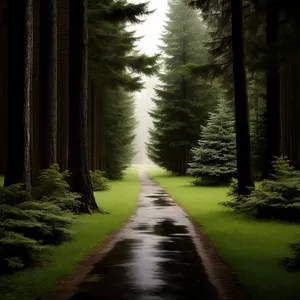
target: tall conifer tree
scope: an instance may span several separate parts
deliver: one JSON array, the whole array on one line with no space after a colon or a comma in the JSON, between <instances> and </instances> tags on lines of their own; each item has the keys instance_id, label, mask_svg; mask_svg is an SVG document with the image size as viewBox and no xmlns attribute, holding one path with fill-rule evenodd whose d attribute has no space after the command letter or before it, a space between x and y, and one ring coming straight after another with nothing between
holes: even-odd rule
<instances>
[{"instance_id":1,"label":"tall conifer tree","mask_svg":"<svg viewBox=\"0 0 300 300\"><path fill-rule=\"evenodd\" d=\"M232 109L224 99L220 99L215 112L211 113L207 124L202 129L201 138L198 143L198 147L192 148L193 160L190 164L189 173L196 178L195 184L205 184L210 185L221 184L225 184L229 183L232 177L236 176L236 153L235 130L234 114L232 113Z\"/></svg>"},{"instance_id":2,"label":"tall conifer tree","mask_svg":"<svg viewBox=\"0 0 300 300\"><path fill-rule=\"evenodd\" d=\"M153 75L156 71L156 64L157 56L149 56L137 51L136 42L141 38L136 36L134 30L128 28L128 23L140 23L142 17L151 13L147 7L147 3L133 4L122 0L106 1L92 0L88 2L89 8L89 66L90 94L89 122L90 152L91 166L95 169L99 169L105 172L110 179L121 179L124 170L130 163L134 154L133 144L135 124L134 115L134 105L131 93L143 88L142 74Z\"/></svg>"},{"instance_id":3,"label":"tall conifer tree","mask_svg":"<svg viewBox=\"0 0 300 300\"><path fill-rule=\"evenodd\" d=\"M150 141L148 145L148 155L151 160L157 164L178 175L185 175L190 157L190 149L198 143L200 125L205 124L208 112L212 106L215 98L215 89L209 84L200 78L191 77L186 74L183 67L191 63L198 64L206 64L208 55L205 45L208 40L205 26L201 21L197 13L190 8L182 1L169 1L169 11L167 15L168 19L161 39L163 43L162 49L162 69L159 76L161 83L156 89L157 98L153 100L156 106L150 114L154 121L154 127L150 132Z\"/></svg>"}]
</instances>

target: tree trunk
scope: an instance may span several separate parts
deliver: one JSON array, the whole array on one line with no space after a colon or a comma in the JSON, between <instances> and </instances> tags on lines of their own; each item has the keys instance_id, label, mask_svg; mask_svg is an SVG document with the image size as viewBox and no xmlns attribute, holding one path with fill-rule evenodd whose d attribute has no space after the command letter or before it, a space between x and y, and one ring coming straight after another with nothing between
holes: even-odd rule
<instances>
[{"instance_id":1,"label":"tree trunk","mask_svg":"<svg viewBox=\"0 0 300 300\"><path fill-rule=\"evenodd\" d=\"M89 76L88 81L88 95L87 100L88 98L87 105L87 141L88 147L87 145L88 151L88 169L91 170L92 170L92 145L93 141L92 132L93 125L92 116L92 97L91 80L92 80Z\"/></svg>"},{"instance_id":2,"label":"tree trunk","mask_svg":"<svg viewBox=\"0 0 300 300\"><path fill-rule=\"evenodd\" d=\"M91 79L91 88L92 108L92 125L93 123L92 132L92 161L91 163L92 169L94 172L97 168L97 118L101 117L99 116L97 116L97 104L96 97L95 92L96 94L95 87L95 80L93 79Z\"/></svg>"},{"instance_id":3,"label":"tree trunk","mask_svg":"<svg viewBox=\"0 0 300 300\"><path fill-rule=\"evenodd\" d=\"M289 159L294 167L300 170L300 137L298 131L300 127L300 91L299 87L300 73L300 57L298 56L290 60L286 60L281 66L281 84L280 88L281 96L280 102L281 126L281 153Z\"/></svg>"},{"instance_id":4,"label":"tree trunk","mask_svg":"<svg viewBox=\"0 0 300 300\"><path fill-rule=\"evenodd\" d=\"M87 162L88 157L87 144L87 57L87 4L86 0L69 0L70 14L70 44L69 67L69 116L70 120L69 129L69 169L71 173L70 183L72 191L82 194L81 205L78 212L87 213L91 210L99 210L93 192Z\"/></svg>"},{"instance_id":5,"label":"tree trunk","mask_svg":"<svg viewBox=\"0 0 300 300\"><path fill-rule=\"evenodd\" d=\"M95 81L91 76L89 79L89 91L88 95L89 99L88 104L88 139L89 161L88 165L90 170L95 171L100 168L97 168L97 150L96 146L97 142L97 122L100 117L97 113L96 97L95 92Z\"/></svg>"},{"instance_id":6,"label":"tree trunk","mask_svg":"<svg viewBox=\"0 0 300 300\"><path fill-rule=\"evenodd\" d=\"M96 139L96 151L97 155L96 162L96 168L104 172L106 171L106 159L105 152L106 148L105 143L106 136L105 131L105 119L106 107L105 102L107 98L105 88L103 88L103 84L102 82L99 82L95 83L95 96L96 110L97 112L95 116L96 128L96 133L95 131Z\"/></svg>"},{"instance_id":7,"label":"tree trunk","mask_svg":"<svg viewBox=\"0 0 300 300\"><path fill-rule=\"evenodd\" d=\"M42 0L40 3L40 108L39 139L40 165L40 169L45 169L57 162L57 13L56 0Z\"/></svg>"},{"instance_id":8,"label":"tree trunk","mask_svg":"<svg viewBox=\"0 0 300 300\"><path fill-rule=\"evenodd\" d=\"M9 1L8 5L8 100L8 158L5 179L5 186L21 182L25 184L26 189L30 194L31 190L30 145L30 112L31 94L32 76L33 54L33 4L32 0L22 1Z\"/></svg>"},{"instance_id":9,"label":"tree trunk","mask_svg":"<svg viewBox=\"0 0 300 300\"><path fill-rule=\"evenodd\" d=\"M281 137L280 128L280 86L279 59L274 46L276 45L278 38L278 9L273 1L267 1L267 10L266 17L267 23L266 28L267 46L269 49L269 53L268 57L271 57L266 74L266 94L267 138L267 164L264 178L269 177L272 172L272 162L275 156L280 156L280 135Z\"/></svg>"},{"instance_id":10,"label":"tree trunk","mask_svg":"<svg viewBox=\"0 0 300 300\"><path fill-rule=\"evenodd\" d=\"M232 24L232 40L233 62L234 89L235 97L235 108L236 130L237 159L238 181L238 195L244 195L249 193L249 187L254 187L252 167L251 163L250 140L249 119L248 106L247 83L245 65L245 50L244 27L243 2L242 0L231 0Z\"/></svg>"},{"instance_id":11,"label":"tree trunk","mask_svg":"<svg viewBox=\"0 0 300 300\"><path fill-rule=\"evenodd\" d=\"M68 154L69 132L69 115L68 111L69 95L69 0L59 0L57 3L57 51L58 51L57 56L58 69L57 72L57 103L58 107L57 112L58 112L57 127L57 161L62 171L66 170L68 166Z\"/></svg>"},{"instance_id":12,"label":"tree trunk","mask_svg":"<svg viewBox=\"0 0 300 300\"><path fill-rule=\"evenodd\" d=\"M0 174L4 174L6 165L7 153L7 104L8 106L7 97L7 60L8 56L7 45L7 0L0 0L0 61L0 137L1 141L0 148Z\"/></svg>"},{"instance_id":13,"label":"tree trunk","mask_svg":"<svg viewBox=\"0 0 300 300\"><path fill-rule=\"evenodd\" d=\"M39 55L40 47L40 22L39 18L40 12L40 0L34 0L33 3L33 50L34 54L33 59L32 92L31 103L31 168L31 175L32 183L34 184L37 178L40 167L39 159L40 155L39 146L39 128L41 121L39 117L40 96L39 93L40 90L39 85L40 59Z\"/></svg>"}]
</instances>

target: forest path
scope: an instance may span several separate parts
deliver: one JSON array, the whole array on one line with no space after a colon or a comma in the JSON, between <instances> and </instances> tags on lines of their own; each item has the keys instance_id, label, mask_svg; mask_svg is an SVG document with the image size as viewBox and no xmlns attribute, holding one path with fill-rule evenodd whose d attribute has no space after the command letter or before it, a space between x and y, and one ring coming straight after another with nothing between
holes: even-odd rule
<instances>
[{"instance_id":1,"label":"forest path","mask_svg":"<svg viewBox=\"0 0 300 300\"><path fill-rule=\"evenodd\" d=\"M153 181L140 169L141 191L137 209L131 221L126 224L117 235L115 244L99 261L94 264L90 272L86 275L84 280L78 285L74 295L70 299L74 300L83 299L119 299L142 300L169 300L197 299L214 300L219 299L217 290L210 280L197 250L197 234L192 223L184 211Z\"/></svg>"}]
</instances>

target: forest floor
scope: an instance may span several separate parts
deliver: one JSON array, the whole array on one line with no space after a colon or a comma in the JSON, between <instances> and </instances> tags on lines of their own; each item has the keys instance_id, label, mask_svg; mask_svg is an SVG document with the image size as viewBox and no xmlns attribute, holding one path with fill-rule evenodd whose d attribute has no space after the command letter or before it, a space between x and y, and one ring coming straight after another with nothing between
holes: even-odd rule
<instances>
[{"instance_id":1,"label":"forest floor","mask_svg":"<svg viewBox=\"0 0 300 300\"><path fill-rule=\"evenodd\" d=\"M197 187L192 184L192 178L171 176L161 169L154 167L147 167L145 169L152 179L159 183L177 203L183 207L206 236L214 247L222 261L226 263L244 287L252 300L263 300L267 299L278 300L294 300L299 299L300 291L300 272L290 273L286 272L281 266L280 261L290 254L288 247L289 242L296 239L300 229L299 224L292 224L269 221L258 221L235 213L229 209L217 204L221 201L224 201L227 197L228 187Z\"/></svg>"},{"instance_id":2,"label":"forest floor","mask_svg":"<svg viewBox=\"0 0 300 300\"><path fill-rule=\"evenodd\" d=\"M218 300L222 299L241 300L246 299L245 293L229 270L219 259L205 236L195 226L183 209L170 198L162 188L148 177L144 171L140 170L141 190L137 208L130 220L110 241L104 248L100 247L98 251L93 252L77 270L67 280L63 281L56 293L51 295L48 299L64 300L97 299L163 300L164 299L191 300L195 299Z\"/></svg>"},{"instance_id":3,"label":"forest floor","mask_svg":"<svg viewBox=\"0 0 300 300\"><path fill-rule=\"evenodd\" d=\"M50 250L53 254L52 261L49 265L34 269L28 269L9 276L0 277L0 300L35 300L40 299L56 286L61 279L66 277L74 271L82 261L94 249L110 237L112 233L122 226L134 210L140 189L140 185L137 170L133 168L127 171L124 179L120 181L115 181L111 182L111 189L103 192L96 192L95 194L98 205L105 210L111 213L110 215L103 215L97 214L80 216L73 229L75 236L74 240L56 247L51 247Z\"/></svg>"}]
</instances>

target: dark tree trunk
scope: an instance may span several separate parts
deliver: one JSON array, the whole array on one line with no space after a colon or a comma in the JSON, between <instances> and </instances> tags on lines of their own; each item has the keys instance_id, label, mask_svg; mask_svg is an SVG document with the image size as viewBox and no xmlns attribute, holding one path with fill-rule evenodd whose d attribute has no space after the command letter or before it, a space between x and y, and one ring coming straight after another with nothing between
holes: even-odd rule
<instances>
[{"instance_id":1,"label":"dark tree trunk","mask_svg":"<svg viewBox=\"0 0 300 300\"><path fill-rule=\"evenodd\" d=\"M40 47L40 22L39 18L40 12L40 0L34 0L33 3L33 50L34 54L33 59L33 71L32 86L31 109L31 163L32 169L31 176L33 185L34 184L39 172L40 168L39 157L40 157L39 144L39 128L41 120L39 118L39 104L40 106L39 83L40 61L39 55Z\"/></svg>"},{"instance_id":2,"label":"dark tree trunk","mask_svg":"<svg viewBox=\"0 0 300 300\"><path fill-rule=\"evenodd\" d=\"M280 108L281 118L281 153L289 159L294 167L300 170L300 137L299 133L300 123L300 90L299 86L300 74L300 70L299 57L295 57L292 59L284 62L281 67L281 84L280 88L281 96L280 102L281 106Z\"/></svg>"},{"instance_id":3,"label":"dark tree trunk","mask_svg":"<svg viewBox=\"0 0 300 300\"><path fill-rule=\"evenodd\" d=\"M267 46L269 50L268 58L269 56L271 58L269 62L266 74L266 96L267 136L267 164L264 176L266 178L272 174L272 162L275 156L280 156L280 138L281 134L280 129L280 86L279 59L275 49L278 38L278 10L277 5L272 1L267 1L267 6L266 19L267 23L266 28Z\"/></svg>"},{"instance_id":4,"label":"dark tree trunk","mask_svg":"<svg viewBox=\"0 0 300 300\"><path fill-rule=\"evenodd\" d=\"M245 64L245 51L244 28L243 1L241 0L231 0L232 22L232 40L233 62L234 89L235 95L235 108L236 130L237 158L238 180L238 195L244 195L249 193L249 187L254 187L252 167L251 163L250 140L249 122L248 103L247 86Z\"/></svg>"},{"instance_id":5,"label":"dark tree trunk","mask_svg":"<svg viewBox=\"0 0 300 300\"><path fill-rule=\"evenodd\" d=\"M86 0L69 0L70 14L70 44L69 77L69 117L70 121L69 128L69 169L71 173L70 183L72 191L82 194L81 204L79 211L86 214L92 210L99 210L93 192L88 168L87 133L87 45L87 10L87 4Z\"/></svg>"},{"instance_id":6,"label":"dark tree trunk","mask_svg":"<svg viewBox=\"0 0 300 300\"><path fill-rule=\"evenodd\" d=\"M57 127L57 161L60 166L61 170L66 170L68 166L68 155L69 133L69 115L68 111L69 93L69 0L59 0L57 3L57 51L58 51L57 56L58 69L57 76L57 103L58 107L57 112L58 112Z\"/></svg>"},{"instance_id":7,"label":"dark tree trunk","mask_svg":"<svg viewBox=\"0 0 300 300\"><path fill-rule=\"evenodd\" d=\"M31 188L30 148L30 112L31 94L32 76L33 54L33 4L32 0L22 1L9 1L8 6L8 98L8 158L5 176L5 186L22 182L30 194Z\"/></svg>"},{"instance_id":8,"label":"dark tree trunk","mask_svg":"<svg viewBox=\"0 0 300 300\"><path fill-rule=\"evenodd\" d=\"M95 144L96 150L96 168L104 172L106 171L106 163L105 148L106 150L105 141L105 111L106 107L105 104L106 96L106 92L104 88L103 87L103 83L101 82L95 82L95 102L96 108L95 106L96 111L95 118L96 130L95 134L96 138L96 146Z\"/></svg>"},{"instance_id":9,"label":"dark tree trunk","mask_svg":"<svg viewBox=\"0 0 300 300\"><path fill-rule=\"evenodd\" d=\"M97 104L95 92L95 80L93 79L91 79L91 88L92 108L92 125L93 123L92 130L92 149L91 168L94 172L97 168L97 118L100 116L97 116Z\"/></svg>"},{"instance_id":10,"label":"dark tree trunk","mask_svg":"<svg viewBox=\"0 0 300 300\"><path fill-rule=\"evenodd\" d=\"M88 148L88 169L91 170L92 170L92 145L93 141L92 132L93 125L92 114L92 97L91 92L92 94L91 84L91 80L92 80L89 76L88 81L88 93L87 112L87 133L88 142L87 140Z\"/></svg>"},{"instance_id":11,"label":"dark tree trunk","mask_svg":"<svg viewBox=\"0 0 300 300\"><path fill-rule=\"evenodd\" d=\"M89 99L88 104L88 139L89 137L88 143L89 161L88 165L90 170L94 171L98 169L97 166L97 150L96 146L97 142L97 122L100 117L97 113L96 97L95 92L95 84L94 79L90 77L89 80L89 91L88 95Z\"/></svg>"},{"instance_id":12,"label":"dark tree trunk","mask_svg":"<svg viewBox=\"0 0 300 300\"><path fill-rule=\"evenodd\" d=\"M7 97L7 60L8 56L7 45L7 0L0 0L0 46L1 44L0 51L0 137L1 141L0 148L0 174L4 174L6 165L7 153L7 104L8 106Z\"/></svg>"},{"instance_id":13,"label":"dark tree trunk","mask_svg":"<svg viewBox=\"0 0 300 300\"><path fill-rule=\"evenodd\" d=\"M40 108L39 139L40 168L45 169L57 162L57 13L56 0L41 0L40 5L40 99Z\"/></svg>"}]
</instances>

